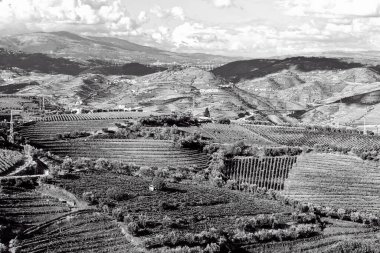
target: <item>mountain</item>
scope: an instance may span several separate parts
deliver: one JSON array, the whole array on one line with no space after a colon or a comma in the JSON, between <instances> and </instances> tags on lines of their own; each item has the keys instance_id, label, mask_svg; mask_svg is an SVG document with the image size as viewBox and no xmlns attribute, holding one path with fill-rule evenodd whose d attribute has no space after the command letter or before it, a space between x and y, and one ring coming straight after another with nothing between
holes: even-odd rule
<instances>
[{"instance_id":1,"label":"mountain","mask_svg":"<svg viewBox=\"0 0 380 253\"><path fill-rule=\"evenodd\" d=\"M267 75L290 69L297 70L304 72L307 72L319 70L342 70L362 67L366 65L361 63L349 62L336 58L318 57L307 57L302 56L298 57L294 57L282 59L258 59L239 61L231 62L220 67L216 68L212 71L215 75L220 76L232 82L238 82L241 80L246 80L263 77Z\"/></svg>"},{"instance_id":2,"label":"mountain","mask_svg":"<svg viewBox=\"0 0 380 253\"><path fill-rule=\"evenodd\" d=\"M214 64L219 65L238 59L236 58L203 54L193 54L177 53L161 50L156 48L139 45L122 39L107 37L102 37L82 36L64 31L58 32L44 33L40 32L0 37L0 48L15 51L21 51L25 53L41 53L53 57L62 57L77 61L86 61L90 59L95 59L117 63L122 63L137 62L143 64L150 64L158 62L165 63L175 63L192 65L199 64Z\"/></svg>"}]
</instances>

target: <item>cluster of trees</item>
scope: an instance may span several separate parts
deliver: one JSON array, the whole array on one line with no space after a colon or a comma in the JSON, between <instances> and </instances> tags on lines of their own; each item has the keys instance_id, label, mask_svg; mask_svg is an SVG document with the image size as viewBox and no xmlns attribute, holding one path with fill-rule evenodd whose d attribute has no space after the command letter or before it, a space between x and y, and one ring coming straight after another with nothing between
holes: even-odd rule
<instances>
[{"instance_id":1,"label":"cluster of trees","mask_svg":"<svg viewBox=\"0 0 380 253\"><path fill-rule=\"evenodd\" d=\"M157 235L147 239L144 242L144 246L148 249L161 247L166 246L172 248L182 246L200 247L197 249L202 250L197 252L228 252L231 247L227 242L226 234L223 231L211 228L211 229L194 234L195 233L187 233L183 234L173 231L169 233ZM226 250L228 251L221 251Z\"/></svg>"},{"instance_id":2,"label":"cluster of trees","mask_svg":"<svg viewBox=\"0 0 380 253\"><path fill-rule=\"evenodd\" d=\"M377 161L376 162L380 160L380 146L378 147L374 147L370 149L365 149L365 150L357 148L340 147L333 144L330 145L326 144L317 144L315 145L314 146L314 151L316 152L329 153L338 153L347 155L347 154L351 155L355 155L359 157L364 160L375 161Z\"/></svg>"},{"instance_id":3,"label":"cluster of trees","mask_svg":"<svg viewBox=\"0 0 380 253\"><path fill-rule=\"evenodd\" d=\"M264 188L256 192L265 198L277 200L283 203L283 204L291 206L296 209L301 213L315 214L318 217L327 217L344 220L360 223L373 226L380 226L380 214L376 214L367 212L362 212L352 209L337 208L325 206L318 205L310 203L303 203L299 201L290 198L282 195L281 192L270 190ZM310 218L304 218L307 220Z\"/></svg>"},{"instance_id":4,"label":"cluster of trees","mask_svg":"<svg viewBox=\"0 0 380 253\"><path fill-rule=\"evenodd\" d=\"M286 241L299 239L303 238L307 238L318 235L322 232L318 225L310 224L302 224L300 225L293 225L288 228L284 229L266 229L257 231L253 233L244 231L240 231L236 232L233 236L232 241L236 243L243 243L248 244L257 243L261 243L273 241Z\"/></svg>"},{"instance_id":5,"label":"cluster of trees","mask_svg":"<svg viewBox=\"0 0 380 253\"><path fill-rule=\"evenodd\" d=\"M304 148L298 147L280 147L276 148L264 148L264 155L267 156L275 157L278 156L294 156L299 155L303 152L309 152L312 150L305 147Z\"/></svg>"},{"instance_id":6,"label":"cluster of trees","mask_svg":"<svg viewBox=\"0 0 380 253\"><path fill-rule=\"evenodd\" d=\"M202 140L202 138L201 134L197 133L194 133L194 134L178 138L175 142L176 145L182 148L186 148L196 150L203 151L203 150L208 143L207 141Z\"/></svg>"},{"instance_id":7,"label":"cluster of trees","mask_svg":"<svg viewBox=\"0 0 380 253\"><path fill-rule=\"evenodd\" d=\"M90 133L83 131L73 131L75 132L71 132L59 133L57 134L55 139L57 140L70 139L74 139L78 138L87 137L91 135Z\"/></svg>"},{"instance_id":8,"label":"cluster of trees","mask_svg":"<svg viewBox=\"0 0 380 253\"><path fill-rule=\"evenodd\" d=\"M93 160L89 158L79 158L75 160L69 157L65 157L62 162L58 165L50 166L50 174L53 176L63 176L68 174L74 171L89 170L102 170L113 171L117 173L128 175L132 175L133 172L137 171L140 167L133 164L115 160L108 160L104 158L100 158L96 160Z\"/></svg>"},{"instance_id":9,"label":"cluster of trees","mask_svg":"<svg viewBox=\"0 0 380 253\"><path fill-rule=\"evenodd\" d=\"M152 115L148 117L144 117L140 119L140 123L145 126L171 126L175 125L181 127L194 126L198 126L199 124L198 119L194 117L190 114L170 114L172 115L168 115L154 116Z\"/></svg>"}]
</instances>

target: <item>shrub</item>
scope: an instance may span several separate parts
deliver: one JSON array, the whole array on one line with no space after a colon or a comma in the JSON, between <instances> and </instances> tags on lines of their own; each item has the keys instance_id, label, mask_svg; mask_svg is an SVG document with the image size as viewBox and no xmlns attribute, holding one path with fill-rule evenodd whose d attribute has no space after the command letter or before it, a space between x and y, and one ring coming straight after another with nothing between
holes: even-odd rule
<instances>
[{"instance_id":1,"label":"shrub","mask_svg":"<svg viewBox=\"0 0 380 253\"><path fill-rule=\"evenodd\" d=\"M159 177L155 177L152 181L152 184L155 190L164 190L166 188L166 184L164 179Z\"/></svg>"},{"instance_id":2,"label":"shrub","mask_svg":"<svg viewBox=\"0 0 380 253\"><path fill-rule=\"evenodd\" d=\"M116 187L112 187L106 190L106 194L107 198L109 198L118 201L125 199L128 195L121 191L122 190Z\"/></svg>"},{"instance_id":3,"label":"shrub","mask_svg":"<svg viewBox=\"0 0 380 253\"><path fill-rule=\"evenodd\" d=\"M140 177L148 178L152 178L154 177L154 173L153 169L147 166L142 166L137 173Z\"/></svg>"},{"instance_id":4,"label":"shrub","mask_svg":"<svg viewBox=\"0 0 380 253\"><path fill-rule=\"evenodd\" d=\"M127 225L127 230L130 234L134 236L138 236L140 231L140 230L139 226L137 222L129 222Z\"/></svg>"},{"instance_id":5,"label":"shrub","mask_svg":"<svg viewBox=\"0 0 380 253\"><path fill-rule=\"evenodd\" d=\"M123 213L121 208L116 208L112 210L112 215L116 220L116 221L120 222L124 221L124 218Z\"/></svg>"},{"instance_id":6,"label":"shrub","mask_svg":"<svg viewBox=\"0 0 380 253\"><path fill-rule=\"evenodd\" d=\"M226 181L225 187L231 190L236 190L238 188L238 184L237 184L236 180L227 180L227 183Z\"/></svg>"},{"instance_id":7,"label":"shrub","mask_svg":"<svg viewBox=\"0 0 380 253\"><path fill-rule=\"evenodd\" d=\"M84 192L82 195L83 200L85 200L89 205L93 205L96 204L97 201L96 200L95 196L93 192Z\"/></svg>"},{"instance_id":8,"label":"shrub","mask_svg":"<svg viewBox=\"0 0 380 253\"><path fill-rule=\"evenodd\" d=\"M378 253L379 251L374 249L371 245L366 244L362 242L354 241L343 241L341 242L340 242L336 245L325 251L325 253L349 253L353 252L358 253Z\"/></svg>"},{"instance_id":9,"label":"shrub","mask_svg":"<svg viewBox=\"0 0 380 253\"><path fill-rule=\"evenodd\" d=\"M173 222L171 218L166 215L165 215L161 222L164 227L169 227L171 226Z\"/></svg>"}]
</instances>

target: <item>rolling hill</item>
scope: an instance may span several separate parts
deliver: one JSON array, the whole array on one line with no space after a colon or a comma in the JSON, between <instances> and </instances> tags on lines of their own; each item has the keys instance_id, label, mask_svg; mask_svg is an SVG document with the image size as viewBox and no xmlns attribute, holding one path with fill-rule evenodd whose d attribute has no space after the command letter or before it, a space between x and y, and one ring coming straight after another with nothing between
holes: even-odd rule
<instances>
[{"instance_id":1,"label":"rolling hill","mask_svg":"<svg viewBox=\"0 0 380 253\"><path fill-rule=\"evenodd\" d=\"M9 36L0 37L0 48L15 51L20 51L31 54L34 53L41 53L53 57L62 57L81 62L91 59L95 59L122 64L132 62L137 62L143 64L151 64L158 61L164 63L171 63L175 62L181 64L223 64L237 59L236 58L203 54L193 54L177 53L161 50L156 48L139 45L122 39L115 38L79 36L79 35L63 31L59 32L45 33L32 33Z\"/></svg>"}]
</instances>

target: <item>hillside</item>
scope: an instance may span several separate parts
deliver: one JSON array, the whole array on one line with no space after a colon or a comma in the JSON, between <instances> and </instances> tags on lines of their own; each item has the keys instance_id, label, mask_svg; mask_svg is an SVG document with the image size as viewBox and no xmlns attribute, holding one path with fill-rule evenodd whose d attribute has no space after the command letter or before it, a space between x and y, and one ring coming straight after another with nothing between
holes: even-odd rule
<instances>
[{"instance_id":1,"label":"hillside","mask_svg":"<svg viewBox=\"0 0 380 253\"><path fill-rule=\"evenodd\" d=\"M134 62L138 62L142 64L149 64L157 62L170 63L175 62L183 64L222 64L237 59L227 57L202 54L193 54L175 53L132 43L126 40L116 38L94 37L81 36L71 33L63 32L41 33L32 33L9 36L0 37L0 48L4 48L8 50L21 51L28 53L40 53L48 55L52 57L62 57L80 61L85 61L91 59L97 59L101 60L121 63Z\"/></svg>"},{"instance_id":2,"label":"hillside","mask_svg":"<svg viewBox=\"0 0 380 253\"><path fill-rule=\"evenodd\" d=\"M369 211L379 211L380 206L378 167L377 163L364 163L361 159L356 157L331 154L309 154L300 157L295 165L290 172L288 180L285 183L285 194L290 197L298 200L310 202L321 205L326 205L337 208L350 208Z\"/></svg>"},{"instance_id":3,"label":"hillside","mask_svg":"<svg viewBox=\"0 0 380 253\"><path fill-rule=\"evenodd\" d=\"M290 69L298 70L303 72L307 72L319 70L342 70L363 67L364 65L360 63L349 63L336 58L316 57L305 57L301 56L299 57L294 57L282 59L257 59L231 62L213 70L213 73L226 79L233 82L237 82L241 80L252 79L266 76L267 75Z\"/></svg>"}]
</instances>

